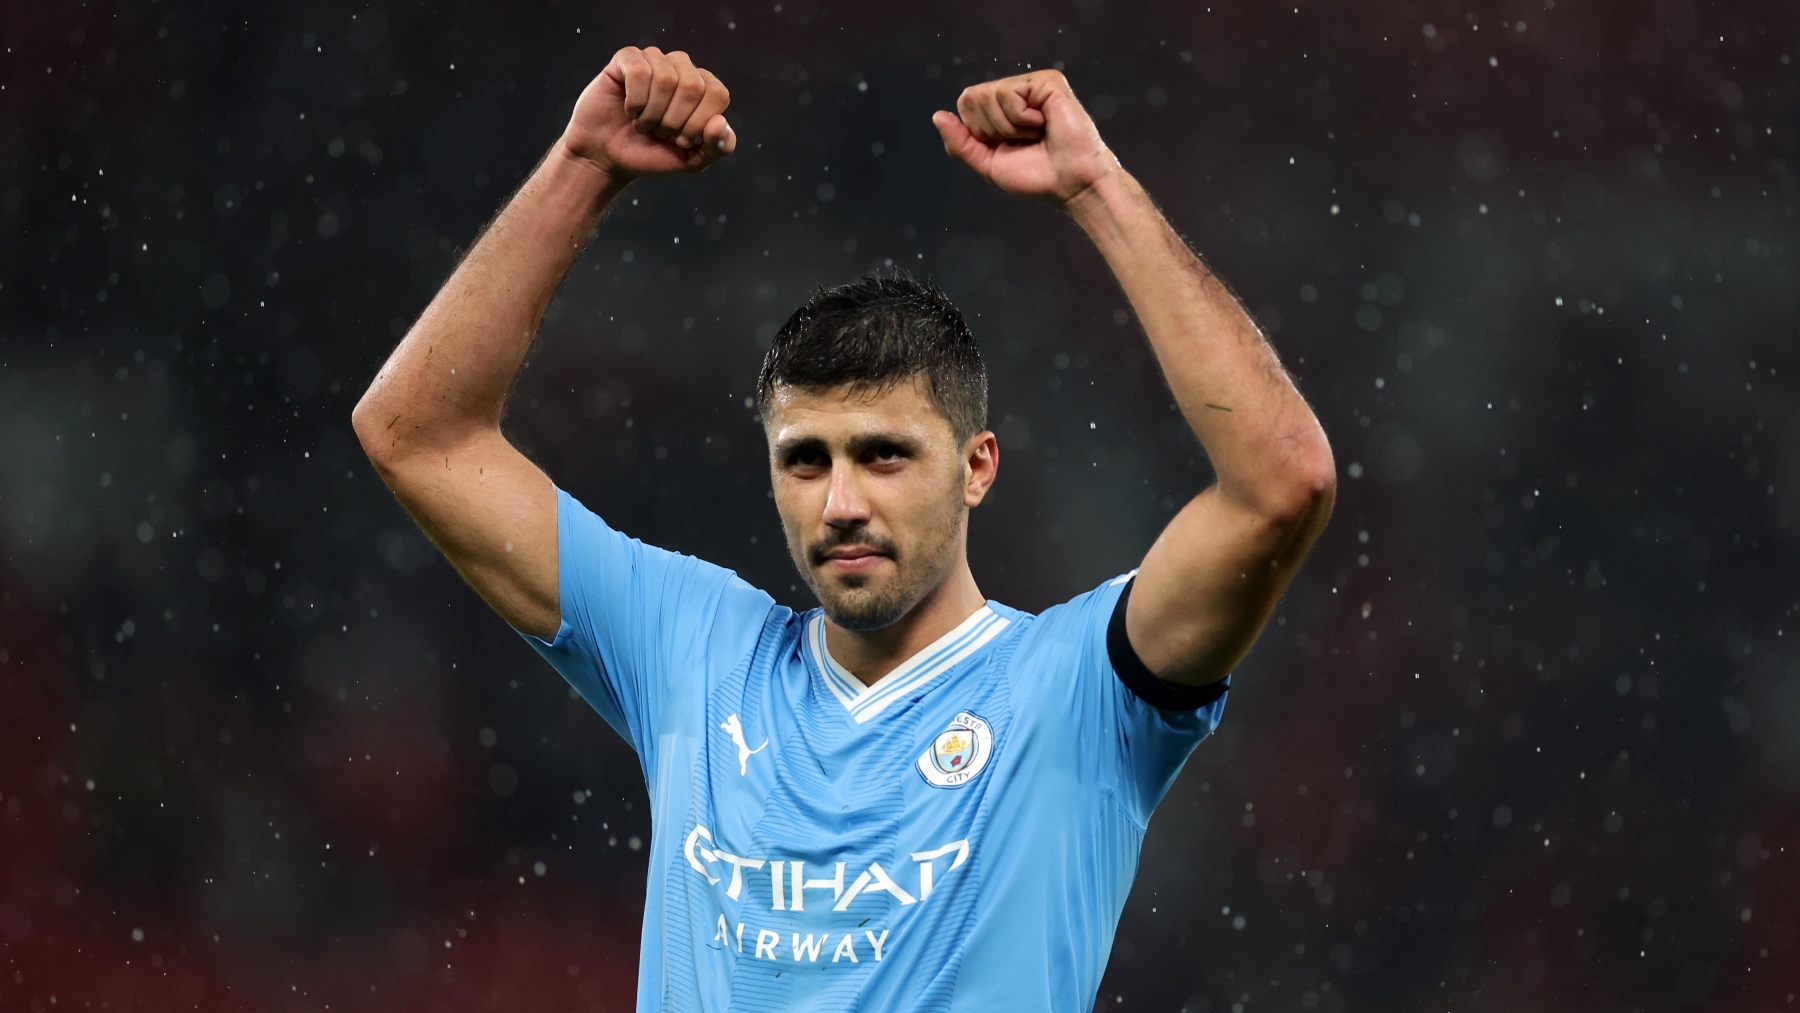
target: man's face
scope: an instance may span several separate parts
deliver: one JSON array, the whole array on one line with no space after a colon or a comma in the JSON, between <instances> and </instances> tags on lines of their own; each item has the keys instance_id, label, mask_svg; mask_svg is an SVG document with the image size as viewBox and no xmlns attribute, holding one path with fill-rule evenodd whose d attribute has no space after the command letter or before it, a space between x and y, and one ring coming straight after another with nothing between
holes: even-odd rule
<instances>
[{"instance_id":1,"label":"man's face","mask_svg":"<svg viewBox=\"0 0 1800 1013\"><path fill-rule=\"evenodd\" d=\"M864 631L882 628L900 619L964 563L967 508L979 504L993 475L993 435L980 433L965 444L956 440L949 422L927 398L924 378L916 376L879 393L846 385L819 390L778 386L772 394L767 415L773 488L791 556L831 619L844 629Z\"/></svg>"}]
</instances>

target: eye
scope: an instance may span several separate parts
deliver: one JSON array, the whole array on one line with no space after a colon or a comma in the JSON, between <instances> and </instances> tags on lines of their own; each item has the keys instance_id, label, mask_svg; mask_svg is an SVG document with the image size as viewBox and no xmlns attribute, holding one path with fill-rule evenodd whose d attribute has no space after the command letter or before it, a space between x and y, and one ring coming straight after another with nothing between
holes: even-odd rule
<instances>
[{"instance_id":1,"label":"eye","mask_svg":"<svg viewBox=\"0 0 1800 1013\"><path fill-rule=\"evenodd\" d=\"M788 467L799 469L815 469L827 466L830 462L828 457L819 447L803 446L790 452L786 462Z\"/></svg>"},{"instance_id":2,"label":"eye","mask_svg":"<svg viewBox=\"0 0 1800 1013\"><path fill-rule=\"evenodd\" d=\"M889 443L883 443L872 446L867 453L867 460L873 463L890 464L906 459L909 455L905 448L897 444Z\"/></svg>"}]
</instances>

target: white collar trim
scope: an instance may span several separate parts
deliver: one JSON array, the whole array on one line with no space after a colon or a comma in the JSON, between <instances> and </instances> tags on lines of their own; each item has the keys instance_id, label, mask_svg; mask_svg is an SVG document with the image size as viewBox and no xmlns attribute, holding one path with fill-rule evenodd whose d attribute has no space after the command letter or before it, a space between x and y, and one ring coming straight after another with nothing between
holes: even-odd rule
<instances>
[{"instance_id":1,"label":"white collar trim","mask_svg":"<svg viewBox=\"0 0 1800 1013\"><path fill-rule=\"evenodd\" d=\"M806 642L815 665L826 685L859 724L874 718L889 706L971 656L1010 624L1010 620L1000 616L985 604L956 627L913 655L872 685L865 685L833 658L826 647L824 615L816 615L807 625Z\"/></svg>"}]
</instances>

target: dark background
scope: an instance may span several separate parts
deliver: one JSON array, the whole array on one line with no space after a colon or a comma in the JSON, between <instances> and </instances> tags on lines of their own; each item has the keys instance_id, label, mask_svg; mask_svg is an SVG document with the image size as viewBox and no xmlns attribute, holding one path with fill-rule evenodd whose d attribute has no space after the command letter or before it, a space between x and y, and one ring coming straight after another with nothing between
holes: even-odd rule
<instances>
[{"instance_id":1,"label":"dark background","mask_svg":"<svg viewBox=\"0 0 1800 1013\"><path fill-rule=\"evenodd\" d=\"M1060 61L1111 144L1261 320L1330 434L1342 478L1334 520L1238 675L1224 726L1195 755L1154 820L1099 1005L1160 1010L1791 1010L1800 987L1800 558L1800 408L1795 157L1800 8L1788 3L1598 0L1246 3L621 4L213 3L11 4L0 24L0 1010L629 1010L650 821L636 758L437 557L369 469L348 427L353 402L472 237L558 133L579 90L622 43L684 46L732 87L739 153L703 176L634 186L561 290L514 397L507 429L556 479L628 533L718 562L797 605L746 394L771 331L811 290L890 263L932 278L962 303L989 357L1003 479L973 522L974 569L987 595L1035 611L1132 567L1167 517L1211 478L1103 264L1067 220L994 191L943 156L928 116L974 81Z\"/></svg>"}]
</instances>

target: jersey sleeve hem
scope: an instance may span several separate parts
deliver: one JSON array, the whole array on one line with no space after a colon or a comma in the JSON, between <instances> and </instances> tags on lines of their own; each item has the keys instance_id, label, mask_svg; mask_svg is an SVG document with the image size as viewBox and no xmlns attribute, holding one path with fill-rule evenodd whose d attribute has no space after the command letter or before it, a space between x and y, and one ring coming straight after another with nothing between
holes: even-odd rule
<instances>
[{"instance_id":1,"label":"jersey sleeve hem","mask_svg":"<svg viewBox=\"0 0 1800 1013\"><path fill-rule=\"evenodd\" d=\"M1135 581L1134 575L1125 585L1116 603L1107 628L1106 644L1110 662L1119 679L1133 694L1146 703L1162 709L1188 711L1196 710L1220 699L1230 688L1229 677L1207 685L1187 686L1167 681L1155 676L1142 661L1127 637L1125 620L1127 604Z\"/></svg>"},{"instance_id":2,"label":"jersey sleeve hem","mask_svg":"<svg viewBox=\"0 0 1800 1013\"><path fill-rule=\"evenodd\" d=\"M514 628L515 632L526 638L529 643L547 648L560 648L566 646L574 628L565 617L559 617L559 629L551 640L547 641L532 633Z\"/></svg>"}]
</instances>

